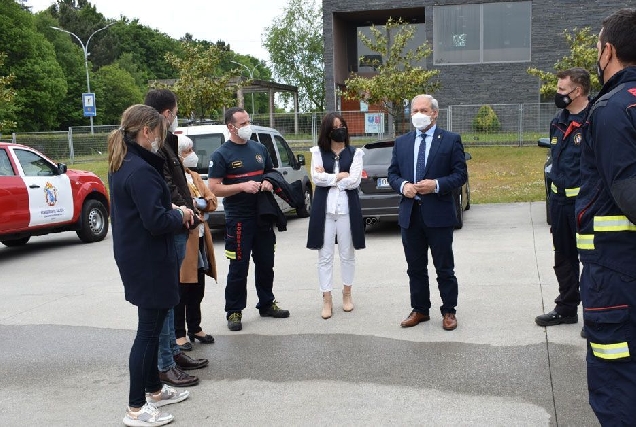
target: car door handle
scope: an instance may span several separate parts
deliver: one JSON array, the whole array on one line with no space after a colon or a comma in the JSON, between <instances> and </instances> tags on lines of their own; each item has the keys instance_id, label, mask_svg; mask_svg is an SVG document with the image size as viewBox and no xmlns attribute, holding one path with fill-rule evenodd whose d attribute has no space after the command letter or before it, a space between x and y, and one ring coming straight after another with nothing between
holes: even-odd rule
<instances>
[{"instance_id":1,"label":"car door handle","mask_svg":"<svg viewBox=\"0 0 636 427\"><path fill-rule=\"evenodd\" d=\"M40 186L36 184L33 184L29 185L29 188L36 189L36 188L40 188Z\"/></svg>"},{"instance_id":2,"label":"car door handle","mask_svg":"<svg viewBox=\"0 0 636 427\"><path fill-rule=\"evenodd\" d=\"M287 171L283 171L282 173L283 175L287 175L289 173Z\"/></svg>"}]
</instances>

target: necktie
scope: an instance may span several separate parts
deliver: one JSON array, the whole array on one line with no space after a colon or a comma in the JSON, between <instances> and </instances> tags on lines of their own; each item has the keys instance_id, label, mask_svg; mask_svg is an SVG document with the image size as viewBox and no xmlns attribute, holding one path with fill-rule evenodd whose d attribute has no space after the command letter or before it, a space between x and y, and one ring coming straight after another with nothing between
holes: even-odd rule
<instances>
[{"instance_id":1,"label":"necktie","mask_svg":"<svg viewBox=\"0 0 636 427\"><path fill-rule=\"evenodd\" d=\"M416 173L415 180L416 182L423 179L426 162L426 144L425 140L426 134L422 133L416 138L420 138L420 143L417 160L416 165Z\"/></svg>"}]
</instances>

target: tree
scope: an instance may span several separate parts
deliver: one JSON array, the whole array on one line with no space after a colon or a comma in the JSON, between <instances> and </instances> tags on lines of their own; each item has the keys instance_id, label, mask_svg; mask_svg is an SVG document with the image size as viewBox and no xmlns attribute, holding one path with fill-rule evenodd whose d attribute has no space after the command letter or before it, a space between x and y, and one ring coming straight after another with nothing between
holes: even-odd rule
<instances>
[{"instance_id":1,"label":"tree","mask_svg":"<svg viewBox=\"0 0 636 427\"><path fill-rule=\"evenodd\" d=\"M11 115L13 108L12 101L15 95L15 91L10 86L15 76L11 74L7 75L0 75L0 133L7 129L13 129L17 124L13 121L6 118ZM0 52L0 69L3 65L7 56L6 54Z\"/></svg>"},{"instance_id":2,"label":"tree","mask_svg":"<svg viewBox=\"0 0 636 427\"><path fill-rule=\"evenodd\" d=\"M86 78L83 52L77 43L74 43L69 35L51 28L53 26L60 26L47 10L38 13L34 16L36 27L53 46L58 64L62 69L68 88L66 94L59 104L56 119L58 129L66 129L71 126L86 125L88 121L83 115L81 96L86 90Z\"/></svg>"},{"instance_id":3,"label":"tree","mask_svg":"<svg viewBox=\"0 0 636 427\"><path fill-rule=\"evenodd\" d=\"M143 92L137 85L133 76L127 71L123 69L117 64L102 66L95 74L94 85L95 89L97 114L96 118L98 124L118 124L125 109L131 105L143 102Z\"/></svg>"},{"instance_id":4,"label":"tree","mask_svg":"<svg viewBox=\"0 0 636 427\"><path fill-rule=\"evenodd\" d=\"M0 25L0 45L7 55L5 63L0 69L0 75L14 74L15 78L11 84L15 91L13 117L8 120L17 122L16 129L23 131L38 131L57 127L57 111L67 92L67 84L60 66L57 62L53 47L35 27L33 15L14 1L1 1L0 6L0 16L2 16L2 25Z\"/></svg>"},{"instance_id":5,"label":"tree","mask_svg":"<svg viewBox=\"0 0 636 427\"><path fill-rule=\"evenodd\" d=\"M367 37L363 33L359 33L360 40L366 47L382 56L383 62L376 59L369 60L364 57L359 58L363 65L372 67L376 70L376 74L370 78L351 73L350 78L345 81L346 89L340 94L349 99L358 99L370 104L379 104L393 119L394 125L403 114L404 108L404 100L409 101L417 95L425 93L430 94L439 88L439 83L430 81L440 72L436 70L424 70L418 64L432 52L427 43L420 45L414 50L406 50L407 43L415 36L415 27L405 23L400 19L389 18L385 26L379 28L374 25L370 27L373 40Z\"/></svg>"},{"instance_id":6,"label":"tree","mask_svg":"<svg viewBox=\"0 0 636 427\"><path fill-rule=\"evenodd\" d=\"M570 54L557 61L554 65L554 70L559 71L575 67L582 67L590 72L592 87L592 91L597 91L601 89L596 72L597 50L597 35L593 33L588 26L580 30L575 29L571 31L565 30L561 34L565 39L570 49ZM540 94L546 99L552 98L556 92L557 78L555 73L548 71L543 71L532 67L527 70L528 74L539 77L542 83L540 90Z\"/></svg>"},{"instance_id":7,"label":"tree","mask_svg":"<svg viewBox=\"0 0 636 427\"><path fill-rule=\"evenodd\" d=\"M178 72L178 78L172 89L178 95L180 111L200 119L206 118L220 113L223 108L233 104L236 91L240 86L237 78L237 74L233 72L222 72L220 65L223 56L228 54L215 45L211 45L205 50L202 45L185 42L181 42L182 57L172 54L167 54L166 59Z\"/></svg>"},{"instance_id":8,"label":"tree","mask_svg":"<svg viewBox=\"0 0 636 427\"><path fill-rule=\"evenodd\" d=\"M269 53L275 77L282 82L299 87L299 108L303 111L323 111L325 103L324 72L322 29L322 12L315 0L290 0L281 16L275 18L271 26L265 29L263 40L263 45Z\"/></svg>"}]
</instances>

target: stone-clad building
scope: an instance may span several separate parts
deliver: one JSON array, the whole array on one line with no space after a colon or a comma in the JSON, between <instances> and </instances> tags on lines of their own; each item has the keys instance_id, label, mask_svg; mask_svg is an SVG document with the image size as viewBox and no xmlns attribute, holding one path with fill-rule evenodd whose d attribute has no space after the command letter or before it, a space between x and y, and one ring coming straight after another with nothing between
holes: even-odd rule
<instances>
[{"instance_id":1,"label":"stone-clad building","mask_svg":"<svg viewBox=\"0 0 636 427\"><path fill-rule=\"evenodd\" d=\"M441 105L531 103L539 102L539 80L526 72L530 66L550 71L556 61L570 52L564 38L560 34L566 29L590 27L595 34L600 30L602 20L620 7L634 7L633 1L596 0L534 0L530 1L464 0L323 0L323 23L324 27L326 106L328 110L340 110L342 105L335 90L343 85L351 71L372 75L372 69L359 66L359 56L371 54L359 40L358 31L367 33L370 25L382 26L389 17L399 18L417 27L414 46L427 41L435 52L424 60L423 68L440 70L439 80L443 88L435 94Z\"/></svg>"}]
</instances>

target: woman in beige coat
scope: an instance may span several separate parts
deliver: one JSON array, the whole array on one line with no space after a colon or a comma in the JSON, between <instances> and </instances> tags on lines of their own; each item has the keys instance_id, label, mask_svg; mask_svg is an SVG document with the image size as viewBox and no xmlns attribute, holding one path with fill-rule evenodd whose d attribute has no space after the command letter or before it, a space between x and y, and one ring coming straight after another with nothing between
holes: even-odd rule
<instances>
[{"instance_id":1,"label":"woman in beige coat","mask_svg":"<svg viewBox=\"0 0 636 427\"><path fill-rule=\"evenodd\" d=\"M217 279L216 265L212 237L208 224L204 217L204 213L214 211L217 207L217 198L204 183L199 174L188 168L195 168L199 160L193 149L193 141L185 135L178 135L179 155L186 169L186 177L190 191L201 220L201 224L190 232L186 246L186 254L180 268L180 302L175 308L175 327L176 341L182 350L192 350L192 344L186 340L186 323L187 325L187 335L191 342L199 341L205 344L215 343L213 336L205 333L200 326L201 320L201 304L204 294L206 275Z\"/></svg>"}]
</instances>

